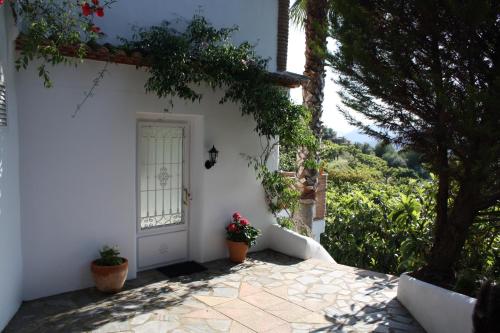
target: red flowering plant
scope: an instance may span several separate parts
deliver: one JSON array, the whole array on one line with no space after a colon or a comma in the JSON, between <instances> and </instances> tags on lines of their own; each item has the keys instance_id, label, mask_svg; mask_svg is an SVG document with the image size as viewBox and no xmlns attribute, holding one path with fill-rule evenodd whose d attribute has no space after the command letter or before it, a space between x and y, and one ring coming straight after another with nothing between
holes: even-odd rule
<instances>
[{"instance_id":1,"label":"red flowering plant","mask_svg":"<svg viewBox=\"0 0 500 333\"><path fill-rule=\"evenodd\" d=\"M235 212L232 217L232 222L226 227L227 235L227 240L235 242L242 242L246 243L249 247L253 246L256 242L256 238L260 235L260 231L256 228L250 225L249 221L238 212Z\"/></svg>"},{"instance_id":2,"label":"red flowering plant","mask_svg":"<svg viewBox=\"0 0 500 333\"><path fill-rule=\"evenodd\" d=\"M51 83L46 65L69 64L75 64L79 63L70 57L66 57L61 50L69 50L76 58L83 59L87 51L87 43L93 43L105 35L97 24L105 14L105 9L109 8L118 0L0 0L0 6L9 4L20 30L20 53L16 63L17 69L26 69L29 63L34 60L41 60L37 70L46 87L50 87Z\"/></svg>"}]
</instances>

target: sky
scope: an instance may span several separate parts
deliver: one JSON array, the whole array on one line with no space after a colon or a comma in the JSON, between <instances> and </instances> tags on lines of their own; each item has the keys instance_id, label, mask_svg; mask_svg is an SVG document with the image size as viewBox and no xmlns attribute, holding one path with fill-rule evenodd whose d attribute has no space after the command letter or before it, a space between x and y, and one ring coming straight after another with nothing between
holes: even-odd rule
<instances>
[{"instance_id":1,"label":"sky","mask_svg":"<svg viewBox=\"0 0 500 333\"><path fill-rule=\"evenodd\" d=\"M324 99L323 106L323 113L322 120L325 126L332 128L341 136L356 130L356 128L348 124L344 117L337 109L337 105L341 105L341 102L337 92L340 88L333 81L334 74L333 74L331 69L327 68L327 73L325 81ZM304 54L305 48L305 35L303 30L292 23L290 26L289 37L288 53L287 70L291 72L302 74L304 70L305 58ZM291 90L291 98L297 103L302 103L302 92L301 88L296 88Z\"/></svg>"}]
</instances>

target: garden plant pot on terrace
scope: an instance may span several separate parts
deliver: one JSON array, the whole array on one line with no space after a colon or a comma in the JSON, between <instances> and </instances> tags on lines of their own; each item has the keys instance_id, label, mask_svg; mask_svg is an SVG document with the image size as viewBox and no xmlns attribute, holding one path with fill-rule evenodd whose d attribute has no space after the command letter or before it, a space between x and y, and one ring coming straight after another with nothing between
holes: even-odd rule
<instances>
[{"instance_id":1,"label":"garden plant pot on terrace","mask_svg":"<svg viewBox=\"0 0 500 333\"><path fill-rule=\"evenodd\" d=\"M233 214L231 223L226 227L226 243L229 250L230 260L236 263L243 263L249 248L256 243L256 238L260 235L260 231L254 227L250 225L249 221L238 212Z\"/></svg>"},{"instance_id":2,"label":"garden plant pot on terrace","mask_svg":"<svg viewBox=\"0 0 500 333\"><path fill-rule=\"evenodd\" d=\"M97 289L102 292L109 293L116 293L122 289L128 273L128 259L119 256L120 252L117 246L111 247L107 246L103 246L103 248L99 251L100 257L92 262L91 267L92 276Z\"/></svg>"},{"instance_id":3,"label":"garden plant pot on terrace","mask_svg":"<svg viewBox=\"0 0 500 333\"><path fill-rule=\"evenodd\" d=\"M102 292L109 293L116 293L122 289L128 273L128 260L124 258L120 258L123 260L123 264L112 266L103 266L96 263L97 260L94 260L91 265L91 270L94 281L97 289Z\"/></svg>"},{"instance_id":4,"label":"garden plant pot on terrace","mask_svg":"<svg viewBox=\"0 0 500 333\"><path fill-rule=\"evenodd\" d=\"M226 239L227 246L229 250L229 257L232 262L236 263L240 263L244 262L245 259L249 248L247 244L244 242L238 242L227 240Z\"/></svg>"}]
</instances>

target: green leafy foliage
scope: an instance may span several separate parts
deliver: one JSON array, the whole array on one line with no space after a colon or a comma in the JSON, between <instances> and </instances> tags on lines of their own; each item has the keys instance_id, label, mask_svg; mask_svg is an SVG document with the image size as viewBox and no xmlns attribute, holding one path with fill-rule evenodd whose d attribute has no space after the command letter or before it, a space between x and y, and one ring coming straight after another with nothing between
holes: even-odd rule
<instances>
[{"instance_id":1,"label":"green leafy foliage","mask_svg":"<svg viewBox=\"0 0 500 333\"><path fill-rule=\"evenodd\" d=\"M297 150L292 147L280 145L279 150L279 166L280 170L293 172L297 172L298 167L297 164Z\"/></svg>"},{"instance_id":2,"label":"green leafy foliage","mask_svg":"<svg viewBox=\"0 0 500 333\"><path fill-rule=\"evenodd\" d=\"M294 220L288 217L280 217L278 218L277 219L278 225L279 225L283 228L291 230L294 230L295 228L295 224Z\"/></svg>"},{"instance_id":3,"label":"green leafy foliage","mask_svg":"<svg viewBox=\"0 0 500 333\"><path fill-rule=\"evenodd\" d=\"M270 171L266 168L262 168L259 178L260 178L265 191L267 202L268 200L268 206L271 212L276 215L280 211L284 210L288 212L288 216L293 216L298 206L298 201L300 197L300 192L295 187L294 179L288 177L277 171Z\"/></svg>"},{"instance_id":4,"label":"green leafy foliage","mask_svg":"<svg viewBox=\"0 0 500 333\"><path fill-rule=\"evenodd\" d=\"M231 41L232 34L237 27L216 29L201 16L195 15L182 32L172 28L170 22L164 22L160 25L137 30L132 40L122 40L124 44L117 48L130 51L139 49L147 55L149 77L145 85L146 91L155 93L159 97L177 97L192 101L200 101L203 95L194 88L204 83L214 89L221 89L225 92L219 103L233 102L238 104L243 115L252 115L256 124L255 130L265 141L261 155L254 157L248 157L264 187L270 210L275 213L280 206L294 211L298 195L289 185L289 179L267 169L267 161L279 143L294 148L301 146L315 152L317 143L308 126L310 114L304 107L292 103L286 91L274 84L267 73L267 60L255 54L253 45L247 42L235 46ZM78 12L80 8L79 4L71 1L43 1L23 0L16 6L17 14L22 16L26 23L24 34L25 41L17 64L19 68L26 68L29 62L35 58L40 58L53 65L70 62L60 51L62 47L77 46L77 56L83 58L86 51L85 43L96 39L99 35L93 32L94 25L92 19ZM46 87L52 85L44 62L39 68L39 75L44 78ZM115 1L106 1L103 6L107 7ZM98 85L94 82L93 89ZM80 103L75 113L80 109Z\"/></svg>"},{"instance_id":5,"label":"green leafy foliage","mask_svg":"<svg viewBox=\"0 0 500 333\"><path fill-rule=\"evenodd\" d=\"M346 182L357 183L371 181L382 181L387 182L394 178L416 177L416 174L407 168L401 168L391 167L385 159L371 154L371 151L364 153L362 147L350 144L337 144L330 141L325 141L322 148L321 153L322 158L325 164L325 170L329 173L331 181L339 183Z\"/></svg>"},{"instance_id":6,"label":"green leafy foliage","mask_svg":"<svg viewBox=\"0 0 500 333\"><path fill-rule=\"evenodd\" d=\"M111 247L110 247L106 245L99 251L100 255L100 258L95 261L97 265L104 266L113 266L120 265L124 262L123 258L119 257L120 253L120 252L117 246Z\"/></svg>"},{"instance_id":7,"label":"green leafy foliage","mask_svg":"<svg viewBox=\"0 0 500 333\"><path fill-rule=\"evenodd\" d=\"M250 247L255 245L257 237L260 235L260 230L250 225L249 221L237 212L233 214L232 221L226 228L227 235L227 239L234 242L242 242L246 243Z\"/></svg>"},{"instance_id":8,"label":"green leafy foliage","mask_svg":"<svg viewBox=\"0 0 500 333\"><path fill-rule=\"evenodd\" d=\"M415 272L415 276L426 281L448 287L457 281L457 270L467 241L477 229L474 223L489 224L498 233L498 217L477 218L485 211L500 204L500 120L498 113L500 107L500 69L499 65L500 43L500 2L488 0L462 1L408 0L332 0L330 14L330 36L338 42L329 58L329 63L339 76L337 81L341 86L342 112L350 123L359 127L366 133L405 148L415 151L426 164L427 169L438 177L434 242L424 267ZM389 151L380 156L386 159L389 166L404 167L400 154Z\"/></svg>"},{"instance_id":9,"label":"green leafy foliage","mask_svg":"<svg viewBox=\"0 0 500 333\"><path fill-rule=\"evenodd\" d=\"M484 280L500 281L500 234L498 231L498 226L492 226L486 223L479 222L473 225L472 229L464 247L460 261L458 265L457 276L454 289L459 292L474 295L471 291L478 290ZM479 219L484 218L485 215L493 214L496 215L500 213L500 206L495 206L482 213Z\"/></svg>"},{"instance_id":10,"label":"green leafy foliage","mask_svg":"<svg viewBox=\"0 0 500 333\"><path fill-rule=\"evenodd\" d=\"M388 273L398 273L416 268L420 264L429 248L431 237L432 215L429 210L430 206L428 193L432 188L426 185L414 181L409 184L396 186L373 182L367 183L348 183L340 184L332 183L329 187L327 195L327 224L325 233L322 237L322 243L335 259L341 263Z\"/></svg>"},{"instance_id":11,"label":"green leafy foliage","mask_svg":"<svg viewBox=\"0 0 500 333\"><path fill-rule=\"evenodd\" d=\"M146 53L149 64L148 70L151 75L146 84L146 90L155 93L160 97L177 97L193 101L200 101L203 95L194 88L201 84L206 84L214 89L218 88L226 91L219 103L234 102L239 104L243 115L252 115L256 123L256 133L269 139L280 136L280 140L292 143L304 140L304 136L297 133L304 111L302 107L291 102L286 91L272 83L267 72L267 61L256 54L252 45L246 42L236 45L231 42L230 37L237 27L216 29L201 16L197 15L187 23L186 29L181 32L173 28L169 22L165 22L158 26L138 30L133 40L125 42L125 47L132 49L141 49Z\"/></svg>"},{"instance_id":12,"label":"green leafy foliage","mask_svg":"<svg viewBox=\"0 0 500 333\"><path fill-rule=\"evenodd\" d=\"M216 29L203 18L197 14L187 25L186 29L181 32L173 28L169 22L149 28L138 30L132 41L125 41L125 47L131 49L141 49L146 53L149 64L148 70L151 75L146 84L146 90L156 93L160 97L177 97L193 101L200 101L203 95L194 88L204 83L214 89L221 89L225 92L219 103L233 102L238 104L243 115L251 115L255 121L255 132L264 139L260 156L245 156L253 167L264 188L269 208L275 215L280 208L293 210L299 195L291 186L289 180L276 172L269 171L267 167L268 160L279 144L296 149L300 146L306 147L312 151L316 149L317 143L308 126L310 116L306 109L291 102L286 91L271 82L267 70L267 61L256 54L252 45L246 42L238 45L232 44L230 37L237 27Z\"/></svg>"},{"instance_id":13,"label":"green leafy foliage","mask_svg":"<svg viewBox=\"0 0 500 333\"><path fill-rule=\"evenodd\" d=\"M87 43L93 42L102 35L99 28L94 23L94 15L83 16L81 4L85 1L64 0L60 1L54 0L19 0L11 3L14 14L20 24L21 35L20 54L16 62L17 69L26 69L29 63L39 59L38 74L43 80L46 88L52 86L47 65L70 64L77 65L77 61L73 58L65 57L61 49L70 47L77 59L82 59L87 51ZM101 8L108 8L116 1L108 0L101 3Z\"/></svg>"},{"instance_id":14,"label":"green leafy foliage","mask_svg":"<svg viewBox=\"0 0 500 333\"><path fill-rule=\"evenodd\" d=\"M435 216L436 179L432 176L425 178L420 177L411 169L390 167L384 159L371 154L366 154L356 145L341 145L325 142L322 154L328 162L326 169L329 174L329 183L327 191L327 219L326 230L321 239L322 244L336 261L343 264L393 274L416 270L424 265L432 244L433 236L433 223ZM500 262L499 258L500 236L493 226L483 223L476 223L470 233L460 259L455 268L457 276L453 289L473 296L484 279L497 279L500 274ZM496 206L482 214L483 218L500 215L500 207Z\"/></svg>"}]
</instances>

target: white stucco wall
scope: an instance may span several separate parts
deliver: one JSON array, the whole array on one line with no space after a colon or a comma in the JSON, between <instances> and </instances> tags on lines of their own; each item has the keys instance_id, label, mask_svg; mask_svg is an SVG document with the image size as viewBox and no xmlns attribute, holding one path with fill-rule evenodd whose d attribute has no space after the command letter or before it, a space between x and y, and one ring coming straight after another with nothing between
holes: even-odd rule
<instances>
[{"instance_id":1,"label":"white stucco wall","mask_svg":"<svg viewBox=\"0 0 500 333\"><path fill-rule=\"evenodd\" d=\"M21 233L19 199L19 171L18 132L16 96L16 88L14 78L14 47L13 40L16 32L13 28L12 18L7 13L8 6L0 6L0 64L3 68L6 84L8 104L8 127L0 127L0 268L0 332L19 307L22 297L22 270Z\"/></svg>"},{"instance_id":2,"label":"white stucco wall","mask_svg":"<svg viewBox=\"0 0 500 333\"><path fill-rule=\"evenodd\" d=\"M149 0L145 1L127 0L121 0L113 4L111 9L106 10L104 18L95 18L94 22L107 34L107 41L112 43L117 42L116 36L131 38L133 33L133 29L157 25L166 20L172 22L174 27L181 27L182 23L175 22L184 19L190 20L194 14L200 14L216 27L231 27L236 26L240 29L234 36L234 41L239 43L247 41L255 44L257 53L265 58L270 58L269 70L276 70L277 34L278 0L180 0Z\"/></svg>"},{"instance_id":3,"label":"white stucco wall","mask_svg":"<svg viewBox=\"0 0 500 333\"><path fill-rule=\"evenodd\" d=\"M321 260L335 264L335 261L319 242L310 237L303 236L295 232L282 227L277 224L273 224L267 229L268 237L273 240L269 242L269 247L274 250L290 256L306 260L312 258Z\"/></svg>"},{"instance_id":4,"label":"white stucco wall","mask_svg":"<svg viewBox=\"0 0 500 333\"><path fill-rule=\"evenodd\" d=\"M70 117L98 71L105 64L101 62L87 61L77 68L59 66L50 70L55 87L45 90L33 70L23 71L17 75L20 124L22 229L24 262L24 299L30 299L85 287L92 285L89 264L103 244L117 244L130 262L129 279L136 275L136 120L156 113L160 116L169 102L160 100L152 94L146 95L143 86L147 75L133 66L111 64L94 97L88 100L76 118ZM172 113L191 119L193 135L191 153L191 228L190 232L191 259L203 262L226 256L224 228L233 212L239 210L258 227L264 230L274 221L267 211L261 187L254 174L240 154L257 154L260 150L260 141L253 131L254 123L252 117L242 117L236 105L219 105L219 95L207 90L201 103L175 101ZM218 163L209 171L202 165L208 157L207 151L213 145L220 151ZM266 232L254 249L267 248Z\"/></svg>"},{"instance_id":5,"label":"white stucco wall","mask_svg":"<svg viewBox=\"0 0 500 333\"><path fill-rule=\"evenodd\" d=\"M439 287L416 279L405 273L400 276L398 284L397 298L428 333L440 333L444 332L463 333L468 333L473 332L473 314L475 305L477 300L468 296Z\"/></svg>"}]
</instances>

